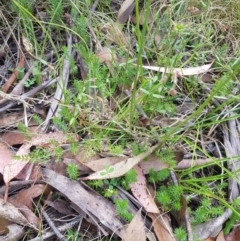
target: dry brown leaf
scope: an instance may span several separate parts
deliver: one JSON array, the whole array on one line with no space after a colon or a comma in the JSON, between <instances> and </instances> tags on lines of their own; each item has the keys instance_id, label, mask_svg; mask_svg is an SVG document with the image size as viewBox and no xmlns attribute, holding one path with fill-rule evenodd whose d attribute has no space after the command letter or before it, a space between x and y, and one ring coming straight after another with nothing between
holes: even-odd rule
<instances>
[{"instance_id":1,"label":"dry brown leaf","mask_svg":"<svg viewBox=\"0 0 240 241\"><path fill-rule=\"evenodd\" d=\"M206 159L199 159L195 160L189 159L184 159L177 164L176 169L183 169L192 168L192 167L201 165L211 162L213 162L213 159L208 158ZM217 161L216 158L215 161Z\"/></svg>"},{"instance_id":2,"label":"dry brown leaf","mask_svg":"<svg viewBox=\"0 0 240 241\"><path fill-rule=\"evenodd\" d=\"M119 9L117 18L119 23L124 24L128 20L134 9L135 5L134 0L125 0L122 4L120 9Z\"/></svg>"},{"instance_id":3,"label":"dry brown leaf","mask_svg":"<svg viewBox=\"0 0 240 241\"><path fill-rule=\"evenodd\" d=\"M38 225L40 220L41 219L37 217L29 208L24 205L20 203L12 197L9 198L9 203L13 205L14 205L14 207L18 209L26 219L27 220L29 224L34 225L36 228Z\"/></svg>"},{"instance_id":4,"label":"dry brown leaf","mask_svg":"<svg viewBox=\"0 0 240 241\"><path fill-rule=\"evenodd\" d=\"M148 215L152 220L152 224L156 235L158 239L158 240L171 241L176 241L173 234L171 224L170 226L169 218L168 218L162 214L158 215L150 213L148 213Z\"/></svg>"},{"instance_id":5,"label":"dry brown leaf","mask_svg":"<svg viewBox=\"0 0 240 241\"><path fill-rule=\"evenodd\" d=\"M142 169L138 166L136 165L134 168L137 173L137 181L129 185L133 194L135 197L141 204L145 209L148 212L155 213L159 213L159 210L155 203L154 199L151 196L148 192L147 188L146 179L144 175L143 174Z\"/></svg>"},{"instance_id":6,"label":"dry brown leaf","mask_svg":"<svg viewBox=\"0 0 240 241\"><path fill-rule=\"evenodd\" d=\"M210 64L204 65L196 67L182 68L169 68L154 66L141 66L145 69L147 69L164 73L172 73L172 74L176 73L178 77L184 76L188 76L202 74L207 72L211 67L213 62Z\"/></svg>"},{"instance_id":7,"label":"dry brown leaf","mask_svg":"<svg viewBox=\"0 0 240 241\"><path fill-rule=\"evenodd\" d=\"M145 226L141 216L141 210L143 209L140 209L135 215L133 219L129 225L128 226L123 236L123 237L122 241L131 241L135 240L140 241L146 241L146 237Z\"/></svg>"},{"instance_id":8,"label":"dry brown leaf","mask_svg":"<svg viewBox=\"0 0 240 241\"><path fill-rule=\"evenodd\" d=\"M229 234L225 236L225 241L239 241L240 233L240 226L238 226L232 230Z\"/></svg>"},{"instance_id":9,"label":"dry brown leaf","mask_svg":"<svg viewBox=\"0 0 240 241\"><path fill-rule=\"evenodd\" d=\"M15 176L15 179L21 180L25 180L27 179L32 180L36 180L41 179L42 175L41 170L38 165L34 165L32 169L31 164L32 163L28 163L21 171L19 174ZM29 172L31 171L31 175ZM28 175L30 174L30 176Z\"/></svg>"},{"instance_id":10,"label":"dry brown leaf","mask_svg":"<svg viewBox=\"0 0 240 241\"><path fill-rule=\"evenodd\" d=\"M13 146L11 145L16 145L23 144L26 139L26 134L23 133L18 131L8 131L4 133L2 137L1 137L4 142L8 143L8 145ZM39 126L30 126L32 127L28 127L27 131L28 135L32 135L36 134L38 127Z\"/></svg>"},{"instance_id":11,"label":"dry brown leaf","mask_svg":"<svg viewBox=\"0 0 240 241\"><path fill-rule=\"evenodd\" d=\"M32 203L33 199L39 196L43 193L46 186L41 184L36 184L27 189L23 190L20 192L15 196L14 197L18 203L20 203L26 206L31 210L32 210Z\"/></svg>"},{"instance_id":12,"label":"dry brown leaf","mask_svg":"<svg viewBox=\"0 0 240 241\"><path fill-rule=\"evenodd\" d=\"M31 139L32 140L26 143L21 146L16 154L16 156L21 157L19 158L24 157L24 160L19 161L21 160L12 159L5 167L3 172L3 176L5 184L9 183L9 181L13 179L15 176L19 174L22 169L26 166L29 161L29 157L28 155L30 152L30 148L33 146L44 146L48 144L53 140L60 144L68 143L70 134L68 135L65 134L61 132L54 132L56 133L40 134L39 134ZM77 141L78 137L75 135L71 135L72 138Z\"/></svg>"},{"instance_id":13,"label":"dry brown leaf","mask_svg":"<svg viewBox=\"0 0 240 241\"><path fill-rule=\"evenodd\" d=\"M148 149L150 150L147 151L147 152L139 154L139 155L122 161L114 165L108 166L107 170L109 170L110 171L103 170L96 172L83 179L84 180L88 180L105 179L109 179L122 176L124 175L131 169L140 162L151 154L159 145L160 144L158 144Z\"/></svg>"},{"instance_id":14,"label":"dry brown leaf","mask_svg":"<svg viewBox=\"0 0 240 241\"><path fill-rule=\"evenodd\" d=\"M123 233L123 226L124 222L116 216L116 211L113 204L94 191L84 185L80 182L74 181L68 178L58 174L44 167L43 172L44 178L48 184L62 193L70 200L73 208L81 213L83 212L92 217L93 216L95 221L103 227L106 227L119 236L122 237Z\"/></svg>"},{"instance_id":15,"label":"dry brown leaf","mask_svg":"<svg viewBox=\"0 0 240 241\"><path fill-rule=\"evenodd\" d=\"M3 142L0 142L0 173L4 174L3 173L4 167L8 164L9 164L12 159L13 154L11 150L9 149L8 145Z\"/></svg>"}]
</instances>

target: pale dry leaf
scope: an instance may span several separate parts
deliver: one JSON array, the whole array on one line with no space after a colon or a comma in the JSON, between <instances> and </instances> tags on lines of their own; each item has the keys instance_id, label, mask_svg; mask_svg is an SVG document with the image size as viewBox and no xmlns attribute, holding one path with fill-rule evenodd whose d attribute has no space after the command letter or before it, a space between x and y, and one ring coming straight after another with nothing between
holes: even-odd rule
<instances>
[{"instance_id":1,"label":"pale dry leaf","mask_svg":"<svg viewBox=\"0 0 240 241\"><path fill-rule=\"evenodd\" d=\"M104 47L97 55L97 56L99 59L100 63L106 62L107 61L111 61L116 59L116 56L112 54L108 48Z\"/></svg>"},{"instance_id":2,"label":"pale dry leaf","mask_svg":"<svg viewBox=\"0 0 240 241\"><path fill-rule=\"evenodd\" d=\"M190 13L193 14L199 14L200 12L199 8L193 6L191 7L190 7L186 10Z\"/></svg>"},{"instance_id":3,"label":"pale dry leaf","mask_svg":"<svg viewBox=\"0 0 240 241\"><path fill-rule=\"evenodd\" d=\"M139 155L122 161L114 165L108 166L108 168L109 172L105 172L107 171L103 169L103 170L96 172L92 174L87 177L83 178L83 180L90 180L105 179L109 179L122 176L124 175L136 165L151 154L159 145L160 144L157 144L144 153L139 154Z\"/></svg>"},{"instance_id":4,"label":"pale dry leaf","mask_svg":"<svg viewBox=\"0 0 240 241\"><path fill-rule=\"evenodd\" d=\"M140 209L135 215L133 219L129 225L128 226L123 236L122 241L130 241L134 240L141 241L146 241L146 237L145 226L141 216L141 210L143 209Z\"/></svg>"},{"instance_id":5,"label":"pale dry leaf","mask_svg":"<svg viewBox=\"0 0 240 241\"><path fill-rule=\"evenodd\" d=\"M117 18L119 23L124 24L128 20L134 9L135 5L134 0L125 0L122 4L118 12L118 14Z\"/></svg>"},{"instance_id":6,"label":"pale dry leaf","mask_svg":"<svg viewBox=\"0 0 240 241\"><path fill-rule=\"evenodd\" d=\"M148 19L146 19L146 9L142 9L139 14L139 24L141 25L148 24L152 23L154 19L153 12L152 13L151 9L148 17ZM137 24L137 19L135 15L134 15L131 17L131 21L135 24Z\"/></svg>"},{"instance_id":7,"label":"pale dry leaf","mask_svg":"<svg viewBox=\"0 0 240 241\"><path fill-rule=\"evenodd\" d=\"M159 213L159 210L154 200L148 192L147 188L146 179L140 167L136 165L134 168L134 169L137 173L137 181L129 185L132 192L135 197L141 204L145 209L148 212L155 213Z\"/></svg>"},{"instance_id":8,"label":"pale dry leaf","mask_svg":"<svg viewBox=\"0 0 240 241\"><path fill-rule=\"evenodd\" d=\"M122 156L118 156L116 157L111 157L101 158L96 160L92 160L85 162L84 161L84 165L91 169L92 170L96 172L97 171L103 170L106 167L104 166L109 166L114 165L125 160L127 160L127 157Z\"/></svg>"},{"instance_id":9,"label":"pale dry leaf","mask_svg":"<svg viewBox=\"0 0 240 241\"><path fill-rule=\"evenodd\" d=\"M148 216L152 219L152 223L154 230L155 233L158 239L158 240L175 241L176 241L173 234L171 225L170 224L169 218L165 217L167 216L163 214L158 215L150 213L148 213Z\"/></svg>"},{"instance_id":10,"label":"pale dry leaf","mask_svg":"<svg viewBox=\"0 0 240 241\"><path fill-rule=\"evenodd\" d=\"M27 220L29 224L34 225L32 226L37 227L40 221L40 218L37 217L35 213L26 206L20 203L11 196L8 200L10 204L14 205L14 207L18 209L26 219Z\"/></svg>"},{"instance_id":11,"label":"pale dry leaf","mask_svg":"<svg viewBox=\"0 0 240 241\"><path fill-rule=\"evenodd\" d=\"M132 50L131 44L129 38L127 38L122 29L122 25L121 27L120 25L115 23L116 24L109 24L105 25L102 29L106 31L107 31L106 37L106 41L108 45L111 45L112 43L116 44L120 46L125 46L127 49Z\"/></svg>"},{"instance_id":12,"label":"pale dry leaf","mask_svg":"<svg viewBox=\"0 0 240 241\"><path fill-rule=\"evenodd\" d=\"M4 167L11 161L13 154L13 153L8 146L8 145L3 142L0 142L0 173L4 174L3 173Z\"/></svg>"},{"instance_id":13,"label":"pale dry leaf","mask_svg":"<svg viewBox=\"0 0 240 241\"><path fill-rule=\"evenodd\" d=\"M0 216L14 223L20 224L21 225L25 225L29 226L29 224L27 220L22 214L15 206L8 202L5 203L3 199L1 197L0 200Z\"/></svg>"},{"instance_id":14,"label":"pale dry leaf","mask_svg":"<svg viewBox=\"0 0 240 241\"><path fill-rule=\"evenodd\" d=\"M18 123L24 120L24 116L23 112L19 113L21 112L10 112L12 113L7 113L3 115L1 115L0 122L0 128L8 127L12 126L16 126L17 124Z\"/></svg>"},{"instance_id":15,"label":"pale dry leaf","mask_svg":"<svg viewBox=\"0 0 240 241\"><path fill-rule=\"evenodd\" d=\"M28 39L23 35L22 36L22 41L23 45L26 50L26 51L31 53L33 49L32 45Z\"/></svg>"},{"instance_id":16,"label":"pale dry leaf","mask_svg":"<svg viewBox=\"0 0 240 241\"><path fill-rule=\"evenodd\" d=\"M159 171L166 168L169 168L169 164L160 160L156 155L152 154L150 154L147 161L140 162L139 165L141 168L144 174L148 174L150 170L150 169L154 169L155 171Z\"/></svg>"},{"instance_id":17,"label":"pale dry leaf","mask_svg":"<svg viewBox=\"0 0 240 241\"><path fill-rule=\"evenodd\" d=\"M21 226L16 224L11 224L10 226L9 224L7 228L9 232L8 233L6 236L7 239L4 241L12 241L21 240L26 232L25 233L24 227Z\"/></svg>"},{"instance_id":18,"label":"pale dry leaf","mask_svg":"<svg viewBox=\"0 0 240 241\"><path fill-rule=\"evenodd\" d=\"M216 239L216 241L225 241L225 238L222 230L218 235Z\"/></svg>"},{"instance_id":19,"label":"pale dry leaf","mask_svg":"<svg viewBox=\"0 0 240 241\"><path fill-rule=\"evenodd\" d=\"M48 144L53 140L59 144L64 144L68 142L70 137L76 141L79 139L76 135L70 134L67 135L61 132L54 132L56 133L41 134L37 134L39 135L33 137L29 142L25 143L21 146L16 154L16 156L21 157L19 158L24 160L17 160L16 158L12 158L10 162L5 167L3 173L4 182L7 184L11 180L20 173L20 172L27 164L30 160L28 155L30 152L30 148L33 146L44 146Z\"/></svg>"},{"instance_id":20,"label":"pale dry leaf","mask_svg":"<svg viewBox=\"0 0 240 241\"><path fill-rule=\"evenodd\" d=\"M144 66L143 64L142 68L147 69L164 73L170 73L174 74L176 73L178 77L184 76L188 76L202 74L207 72L211 67L213 62L209 64L196 67L182 68L169 68L154 66Z\"/></svg>"}]
</instances>

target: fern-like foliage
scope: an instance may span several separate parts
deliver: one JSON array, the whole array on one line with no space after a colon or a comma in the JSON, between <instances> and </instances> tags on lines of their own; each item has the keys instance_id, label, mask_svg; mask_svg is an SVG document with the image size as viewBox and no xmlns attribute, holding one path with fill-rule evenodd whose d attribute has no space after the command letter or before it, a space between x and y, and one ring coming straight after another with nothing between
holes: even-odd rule
<instances>
[{"instance_id":1,"label":"fern-like foliage","mask_svg":"<svg viewBox=\"0 0 240 241\"><path fill-rule=\"evenodd\" d=\"M162 186L157 190L156 197L157 202L158 202L164 206L165 210L172 210L170 209L176 210L180 210L181 208L181 194L182 196L183 191L181 186L169 185L171 186L165 187L167 186Z\"/></svg>"},{"instance_id":2,"label":"fern-like foliage","mask_svg":"<svg viewBox=\"0 0 240 241\"><path fill-rule=\"evenodd\" d=\"M164 169L159 171L155 171L154 169L150 169L149 174L149 179L148 179L150 183L156 183L162 181L163 181L169 177L170 171L168 169Z\"/></svg>"},{"instance_id":3,"label":"fern-like foliage","mask_svg":"<svg viewBox=\"0 0 240 241\"><path fill-rule=\"evenodd\" d=\"M63 13L63 1L61 0L47 0L48 4L48 8L47 10L49 14L50 18L51 16L51 21L54 23L58 23L62 21Z\"/></svg>"},{"instance_id":4,"label":"fern-like foliage","mask_svg":"<svg viewBox=\"0 0 240 241\"><path fill-rule=\"evenodd\" d=\"M133 219L134 215L128 211L128 201L126 200L120 199L116 199L114 200L116 209L118 215L124 219L129 222Z\"/></svg>"}]
</instances>

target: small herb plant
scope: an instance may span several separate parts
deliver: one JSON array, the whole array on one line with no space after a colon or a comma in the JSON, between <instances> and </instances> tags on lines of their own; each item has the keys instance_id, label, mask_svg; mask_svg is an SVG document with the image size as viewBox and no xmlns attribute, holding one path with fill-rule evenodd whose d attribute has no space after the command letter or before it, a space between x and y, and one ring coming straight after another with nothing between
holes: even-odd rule
<instances>
[{"instance_id":1,"label":"small herb plant","mask_svg":"<svg viewBox=\"0 0 240 241\"><path fill-rule=\"evenodd\" d=\"M77 165L73 164L68 164L67 167L67 173L70 179L74 180L78 180L77 179L79 176L79 170Z\"/></svg>"}]
</instances>

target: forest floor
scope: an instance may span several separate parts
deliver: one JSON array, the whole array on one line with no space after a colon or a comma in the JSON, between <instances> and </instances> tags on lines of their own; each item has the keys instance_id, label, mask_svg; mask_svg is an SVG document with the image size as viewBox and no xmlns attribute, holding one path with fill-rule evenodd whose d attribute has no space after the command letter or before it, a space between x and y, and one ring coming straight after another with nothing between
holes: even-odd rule
<instances>
[{"instance_id":1,"label":"forest floor","mask_svg":"<svg viewBox=\"0 0 240 241\"><path fill-rule=\"evenodd\" d=\"M76 241L80 240L197 241L238 241L240 234L240 191L239 187L240 141L240 2L235 0L218 0L188 1L182 0L124 0L101 1L75 0L60 1L56 0L10 0L0 2L0 171L1 175L0 198L0 240L20 240L24 241L49 240Z\"/></svg>"}]
</instances>

